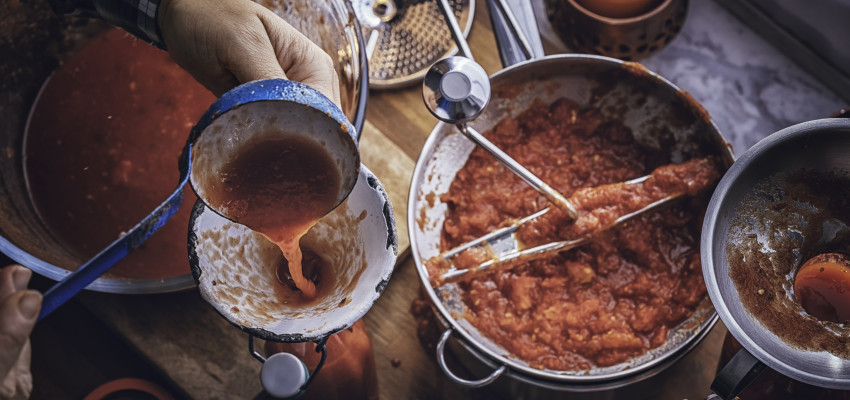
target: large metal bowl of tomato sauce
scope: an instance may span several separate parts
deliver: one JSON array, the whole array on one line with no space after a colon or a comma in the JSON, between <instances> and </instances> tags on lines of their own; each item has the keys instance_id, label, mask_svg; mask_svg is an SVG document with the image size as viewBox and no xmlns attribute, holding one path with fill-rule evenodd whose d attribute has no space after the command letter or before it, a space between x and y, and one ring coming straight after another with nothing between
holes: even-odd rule
<instances>
[{"instance_id":1,"label":"large metal bowl of tomato sauce","mask_svg":"<svg viewBox=\"0 0 850 400\"><path fill-rule=\"evenodd\" d=\"M168 54L100 21L55 15L44 0L9 2L0 6L4 19L0 41L0 162L0 252L44 276L58 281L137 223L172 192L178 183L178 157L192 127L216 98L169 59ZM348 0L311 0L282 1L258 0L330 53L339 77L343 111L359 131L365 118L368 75L361 30ZM187 188L182 207L166 225L87 289L115 293L154 293L174 291L193 287L186 246L189 216L195 195Z\"/></svg>"},{"instance_id":2,"label":"large metal bowl of tomato sauce","mask_svg":"<svg viewBox=\"0 0 850 400\"><path fill-rule=\"evenodd\" d=\"M447 193L458 172L464 166L475 146L452 126L440 122L432 132L416 164L408 204L408 224L412 251L426 296L445 330L437 349L437 360L443 359L447 346L463 359L473 358L479 367L476 380L458 377L442 362L443 371L458 384L469 387L478 387L505 380L520 384L507 386L518 390L517 397L546 390L580 392L609 390L643 381L667 368L696 346L716 323L717 317L707 294L703 296L691 315L668 331L662 344L637 357L611 365L565 370L542 367L517 356L485 335L465 317L470 310L462 297L467 295L455 283L433 288L424 261L439 255L448 206L441 197ZM506 118L514 118L536 102L545 106L565 98L583 108L596 108L606 121L616 121L629 129L637 150L663 156L665 163L678 163L694 158L712 156L721 161L723 171L734 162L730 148L705 110L686 93L665 79L639 65L604 57L581 55L556 55L514 65L491 76L493 98L481 116L470 124L481 132L487 131ZM701 223L703 208L695 218ZM537 388L529 393L527 384ZM697 228L696 247L699 240Z\"/></svg>"}]
</instances>

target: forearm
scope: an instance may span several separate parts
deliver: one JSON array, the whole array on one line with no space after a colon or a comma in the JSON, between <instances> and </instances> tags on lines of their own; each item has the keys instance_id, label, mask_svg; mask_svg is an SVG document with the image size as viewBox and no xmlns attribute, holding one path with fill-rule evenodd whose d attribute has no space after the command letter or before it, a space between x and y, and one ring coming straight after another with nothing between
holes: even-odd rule
<instances>
[{"instance_id":1,"label":"forearm","mask_svg":"<svg viewBox=\"0 0 850 400\"><path fill-rule=\"evenodd\" d=\"M157 11L162 0L48 0L55 12L62 14L71 14L79 12L84 15L102 19L129 32L135 36L160 48L165 48L164 42L157 23Z\"/></svg>"}]
</instances>

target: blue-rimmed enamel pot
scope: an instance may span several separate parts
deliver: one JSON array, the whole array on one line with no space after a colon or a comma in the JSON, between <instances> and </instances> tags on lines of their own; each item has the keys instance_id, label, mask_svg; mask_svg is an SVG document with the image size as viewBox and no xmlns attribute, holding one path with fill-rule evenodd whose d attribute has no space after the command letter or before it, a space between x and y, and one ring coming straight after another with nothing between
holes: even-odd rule
<instances>
[{"instance_id":1,"label":"blue-rimmed enamel pot","mask_svg":"<svg viewBox=\"0 0 850 400\"><path fill-rule=\"evenodd\" d=\"M254 356L264 362L262 377L263 386L272 393L279 382L290 382L285 391L291 395L303 392L324 363L327 353L324 344L329 336L351 326L368 311L387 285L395 264L398 239L391 205L386 192L378 180L360 161L354 127L336 105L311 87L286 79L251 82L231 90L212 105L193 130L184 152L184 160L190 163L190 182L198 197L190 219L188 241L190 265L201 296L225 319L250 335L249 349ZM286 301L281 295L283 285L277 276L282 255L280 249L261 234L230 220L203 201L216 183L222 169L242 151L266 140L278 140L282 138L312 141L327 150L340 174L341 182L335 209L326 215L301 239L300 244L318 254L331 266L332 286L319 297L308 303ZM302 363L290 356L287 363L281 364L279 355L271 362L254 350L253 337L276 342L316 342L323 359L312 373L299 374L303 379L287 379L291 373L306 371Z\"/></svg>"},{"instance_id":2,"label":"blue-rimmed enamel pot","mask_svg":"<svg viewBox=\"0 0 850 400\"><path fill-rule=\"evenodd\" d=\"M205 176L216 172L221 165L244 144L271 134L296 136L319 143L331 154L341 172L343 189L339 193L340 205L320 220L301 241L331 264L337 282L328 295L307 305L284 304L277 296L275 287L279 284L276 274L280 250L260 234L229 220L199 201L193 210L189 230L189 254L193 275L203 298L230 322L246 332L266 340L289 342L317 341L350 326L365 314L384 289L392 272L397 252L397 237L391 205L385 191L376 177L359 162L353 126L333 103L313 89L300 83L282 80L252 82L228 92L211 107L194 130L188 149L192 163L190 181L200 199L204 199Z\"/></svg>"}]
</instances>

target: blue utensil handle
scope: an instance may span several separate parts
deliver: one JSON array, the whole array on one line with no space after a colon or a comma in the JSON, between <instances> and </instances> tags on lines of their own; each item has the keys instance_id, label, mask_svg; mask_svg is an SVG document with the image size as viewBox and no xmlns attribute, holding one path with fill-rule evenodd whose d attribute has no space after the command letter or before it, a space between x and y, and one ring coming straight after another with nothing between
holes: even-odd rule
<instances>
[{"instance_id":1,"label":"blue utensil handle","mask_svg":"<svg viewBox=\"0 0 850 400\"><path fill-rule=\"evenodd\" d=\"M184 188L188 180L188 173L191 162L191 146L187 144L179 161L180 169L180 180L178 186L168 198L123 236L115 241L83 265L50 288L44 295L38 321L40 321L83 289L147 240L153 233L164 225L177 211L182 203Z\"/></svg>"}]
</instances>

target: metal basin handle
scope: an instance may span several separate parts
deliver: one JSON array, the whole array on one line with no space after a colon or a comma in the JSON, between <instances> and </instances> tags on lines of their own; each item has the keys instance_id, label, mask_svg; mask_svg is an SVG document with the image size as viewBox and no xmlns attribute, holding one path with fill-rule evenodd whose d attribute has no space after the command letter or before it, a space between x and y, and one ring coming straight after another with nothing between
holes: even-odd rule
<instances>
[{"instance_id":1,"label":"metal basin handle","mask_svg":"<svg viewBox=\"0 0 850 400\"><path fill-rule=\"evenodd\" d=\"M717 375L711 385L711 390L724 400L736 398L764 369L766 365L760 361L745 349L741 348Z\"/></svg>"},{"instance_id":2,"label":"metal basin handle","mask_svg":"<svg viewBox=\"0 0 850 400\"><path fill-rule=\"evenodd\" d=\"M459 377L449 370L445 360L445 347L448 340L453 332L453 329L449 328L442 335L436 347L437 361L444 374L457 384L469 388L478 388L486 386L492 383L506 371L507 367L502 365L488 376L479 380L467 380Z\"/></svg>"}]
</instances>

